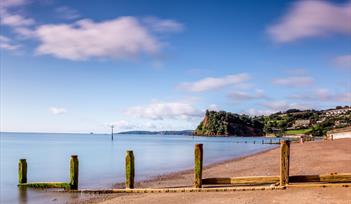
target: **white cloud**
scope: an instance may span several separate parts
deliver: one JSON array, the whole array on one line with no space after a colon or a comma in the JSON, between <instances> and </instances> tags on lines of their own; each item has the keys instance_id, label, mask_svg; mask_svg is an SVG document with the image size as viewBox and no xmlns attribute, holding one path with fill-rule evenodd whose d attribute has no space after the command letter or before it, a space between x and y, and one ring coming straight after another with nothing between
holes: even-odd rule
<instances>
[{"instance_id":1,"label":"white cloud","mask_svg":"<svg viewBox=\"0 0 351 204\"><path fill-rule=\"evenodd\" d=\"M239 74L233 75L229 75L222 77L214 78L216 77L210 77L202 79L198 81L181 83L178 87L189 91L195 92L199 92L217 89L220 88L231 85L240 85L247 81L251 77L246 73L241 73Z\"/></svg>"},{"instance_id":2,"label":"white cloud","mask_svg":"<svg viewBox=\"0 0 351 204\"><path fill-rule=\"evenodd\" d=\"M230 98L236 101L244 101L258 99L266 98L266 95L265 95L263 90L257 89L259 90L255 90L255 92L251 93L246 92L242 91L234 91L227 95L230 97Z\"/></svg>"},{"instance_id":3,"label":"white cloud","mask_svg":"<svg viewBox=\"0 0 351 204\"><path fill-rule=\"evenodd\" d=\"M197 117L202 117L203 113L203 111L201 111L192 106L191 104L179 102L168 102L164 103L160 102L155 102L145 106L137 106L129 108L126 112L126 114L131 116L145 118L154 120L175 119L180 119L184 120L191 119Z\"/></svg>"},{"instance_id":4,"label":"white cloud","mask_svg":"<svg viewBox=\"0 0 351 204\"><path fill-rule=\"evenodd\" d=\"M20 15L16 14L10 14L6 12L2 12L1 19L1 24L15 27L24 26L29 26L34 24L35 22L34 20L30 18L26 18Z\"/></svg>"},{"instance_id":5,"label":"white cloud","mask_svg":"<svg viewBox=\"0 0 351 204\"><path fill-rule=\"evenodd\" d=\"M348 69L351 69L351 55L345 55L341 56L338 56L335 60L335 64L340 67Z\"/></svg>"},{"instance_id":6,"label":"white cloud","mask_svg":"<svg viewBox=\"0 0 351 204\"><path fill-rule=\"evenodd\" d=\"M158 40L156 36L152 35L146 26L142 25L136 17L121 17L112 20L108 20L100 22L95 22L88 19L80 20L73 24L43 25L37 28L36 33L41 45L37 48L37 54L46 54L61 58L73 60L84 60L90 58L128 58L143 54L155 54L159 52L163 44Z\"/></svg>"},{"instance_id":7,"label":"white cloud","mask_svg":"<svg viewBox=\"0 0 351 204\"><path fill-rule=\"evenodd\" d=\"M280 42L289 42L308 37L325 36L336 33L349 34L351 33L350 18L351 20L351 3L349 2L342 4L338 4L325 1L319 1L300 1L294 4L285 16L281 19L279 23L268 28L268 32L275 41Z\"/></svg>"},{"instance_id":8,"label":"white cloud","mask_svg":"<svg viewBox=\"0 0 351 204\"><path fill-rule=\"evenodd\" d=\"M68 111L64 108L60 107L50 107L49 110L52 114L57 115L66 113Z\"/></svg>"},{"instance_id":9,"label":"white cloud","mask_svg":"<svg viewBox=\"0 0 351 204\"><path fill-rule=\"evenodd\" d=\"M35 50L37 55L50 55L59 58L74 60L84 60L94 58L103 58L101 59L112 58L119 59L132 58L141 55L155 55L160 53L159 51L168 44L160 40L162 33L169 32L179 32L183 30L184 25L174 20L152 17L141 19L131 16L124 16L109 20L105 20L97 22L90 19L84 19L71 23L45 24L39 25L34 19L26 17L19 12L22 6L29 3L29 1L11 0L6 0L0 6L1 24L8 26L20 37L25 38L29 38L37 40L39 44ZM75 10L66 6L62 6L57 8L54 12L59 13L59 17L65 19L72 20L80 17L79 13ZM9 45L5 47L9 50Z\"/></svg>"},{"instance_id":10,"label":"white cloud","mask_svg":"<svg viewBox=\"0 0 351 204\"><path fill-rule=\"evenodd\" d=\"M0 48L8 50L16 50L21 46L19 45L13 44L11 39L8 38L4 36L0 35Z\"/></svg>"},{"instance_id":11,"label":"white cloud","mask_svg":"<svg viewBox=\"0 0 351 204\"><path fill-rule=\"evenodd\" d=\"M293 76L291 77L275 79L272 82L273 84L286 86L291 87L300 87L309 85L313 83L313 79L311 77L305 76Z\"/></svg>"}]
</instances>

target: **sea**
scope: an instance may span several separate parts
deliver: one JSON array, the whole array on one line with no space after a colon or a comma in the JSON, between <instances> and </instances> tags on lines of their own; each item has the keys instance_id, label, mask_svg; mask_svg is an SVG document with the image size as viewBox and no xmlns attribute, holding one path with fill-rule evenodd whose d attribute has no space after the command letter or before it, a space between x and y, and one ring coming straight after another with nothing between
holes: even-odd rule
<instances>
[{"instance_id":1,"label":"sea","mask_svg":"<svg viewBox=\"0 0 351 204\"><path fill-rule=\"evenodd\" d=\"M69 182L69 163L71 155L78 155L79 163L79 189L101 189L112 188L116 183L123 182L125 178L124 164L126 150L133 150L135 158L135 180L139 181L149 179L155 176L193 168L194 158L194 145L202 142L204 151L204 165L210 164L253 154L273 148L278 145L262 144L263 139L267 144L272 139L259 137L202 137L187 135L115 134L113 141L110 134L85 134L51 133L16 133L0 132L0 203L4 204L27 203L33 204L50 203L66 203L80 195L60 194L45 190L21 188L18 187L18 159L26 159L28 167L28 182Z\"/></svg>"}]
</instances>

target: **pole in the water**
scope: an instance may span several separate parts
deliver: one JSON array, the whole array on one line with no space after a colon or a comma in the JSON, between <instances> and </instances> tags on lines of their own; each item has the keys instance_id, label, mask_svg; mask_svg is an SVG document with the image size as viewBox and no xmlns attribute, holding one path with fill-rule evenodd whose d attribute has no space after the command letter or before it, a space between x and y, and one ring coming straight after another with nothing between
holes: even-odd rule
<instances>
[{"instance_id":1,"label":"pole in the water","mask_svg":"<svg viewBox=\"0 0 351 204\"><path fill-rule=\"evenodd\" d=\"M114 130L114 125L111 125L111 139L113 142L114 136L114 135L113 128Z\"/></svg>"}]
</instances>

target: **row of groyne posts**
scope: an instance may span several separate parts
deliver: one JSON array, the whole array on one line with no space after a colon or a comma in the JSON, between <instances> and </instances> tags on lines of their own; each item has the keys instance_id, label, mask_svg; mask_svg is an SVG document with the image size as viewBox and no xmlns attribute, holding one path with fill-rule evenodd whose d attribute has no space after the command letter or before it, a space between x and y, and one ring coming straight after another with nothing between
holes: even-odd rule
<instances>
[{"instance_id":1,"label":"row of groyne posts","mask_svg":"<svg viewBox=\"0 0 351 204\"><path fill-rule=\"evenodd\" d=\"M27 163L25 159L20 159L18 171L19 182L18 186L24 187L45 188L63 188L70 192L106 193L126 193L134 192L138 193L159 192L198 192L221 191L255 190L278 189L284 189L287 187L312 187L319 186L323 187L332 186L336 186L349 187L351 184L351 173L334 173L318 175L289 175L290 161L290 141L286 140L280 142L280 176L261 176L218 178L203 178L203 144L195 144L194 157L194 178L193 187L181 188L163 188L153 189L149 188L139 189L134 188L135 167L134 160L135 162L133 151L127 150L125 157L125 189L90 190L88 189L82 190L78 190L78 186L79 164L77 155L72 155L70 161L70 182L39 182L27 183ZM220 185L223 187L216 187L216 185Z\"/></svg>"}]
</instances>

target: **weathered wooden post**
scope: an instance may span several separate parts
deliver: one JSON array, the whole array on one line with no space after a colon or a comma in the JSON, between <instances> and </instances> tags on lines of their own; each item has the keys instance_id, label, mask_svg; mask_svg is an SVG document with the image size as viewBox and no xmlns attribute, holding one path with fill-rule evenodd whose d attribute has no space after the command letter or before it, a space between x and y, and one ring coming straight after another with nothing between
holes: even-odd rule
<instances>
[{"instance_id":1,"label":"weathered wooden post","mask_svg":"<svg viewBox=\"0 0 351 204\"><path fill-rule=\"evenodd\" d=\"M195 148L194 155L195 153L194 170L194 187L197 188L201 188L202 186L202 176L203 158L203 144L195 144Z\"/></svg>"},{"instance_id":2,"label":"weathered wooden post","mask_svg":"<svg viewBox=\"0 0 351 204\"><path fill-rule=\"evenodd\" d=\"M272 139L270 139L270 144L272 144Z\"/></svg>"},{"instance_id":3,"label":"weathered wooden post","mask_svg":"<svg viewBox=\"0 0 351 204\"><path fill-rule=\"evenodd\" d=\"M280 151L281 149L280 162L280 186L284 186L288 184L289 182L289 171L290 153L290 141L286 140L282 140L280 144L281 144Z\"/></svg>"},{"instance_id":4,"label":"weathered wooden post","mask_svg":"<svg viewBox=\"0 0 351 204\"><path fill-rule=\"evenodd\" d=\"M18 180L19 184L22 184L27 183L27 164L26 159L20 159L18 165Z\"/></svg>"},{"instance_id":5,"label":"weathered wooden post","mask_svg":"<svg viewBox=\"0 0 351 204\"><path fill-rule=\"evenodd\" d=\"M70 161L70 189L73 190L77 190L78 188L78 183L79 167L79 163L77 155L72 155Z\"/></svg>"},{"instance_id":6,"label":"weathered wooden post","mask_svg":"<svg viewBox=\"0 0 351 204\"><path fill-rule=\"evenodd\" d=\"M262 144L264 144L264 140L262 140Z\"/></svg>"},{"instance_id":7,"label":"weathered wooden post","mask_svg":"<svg viewBox=\"0 0 351 204\"><path fill-rule=\"evenodd\" d=\"M133 189L134 187L134 179L135 173L134 160L134 156L133 151L129 150L126 153L125 161L126 169L126 184L125 182L126 188Z\"/></svg>"},{"instance_id":8,"label":"weathered wooden post","mask_svg":"<svg viewBox=\"0 0 351 204\"><path fill-rule=\"evenodd\" d=\"M302 136L300 136L300 144L303 144L304 142L304 137Z\"/></svg>"}]
</instances>

